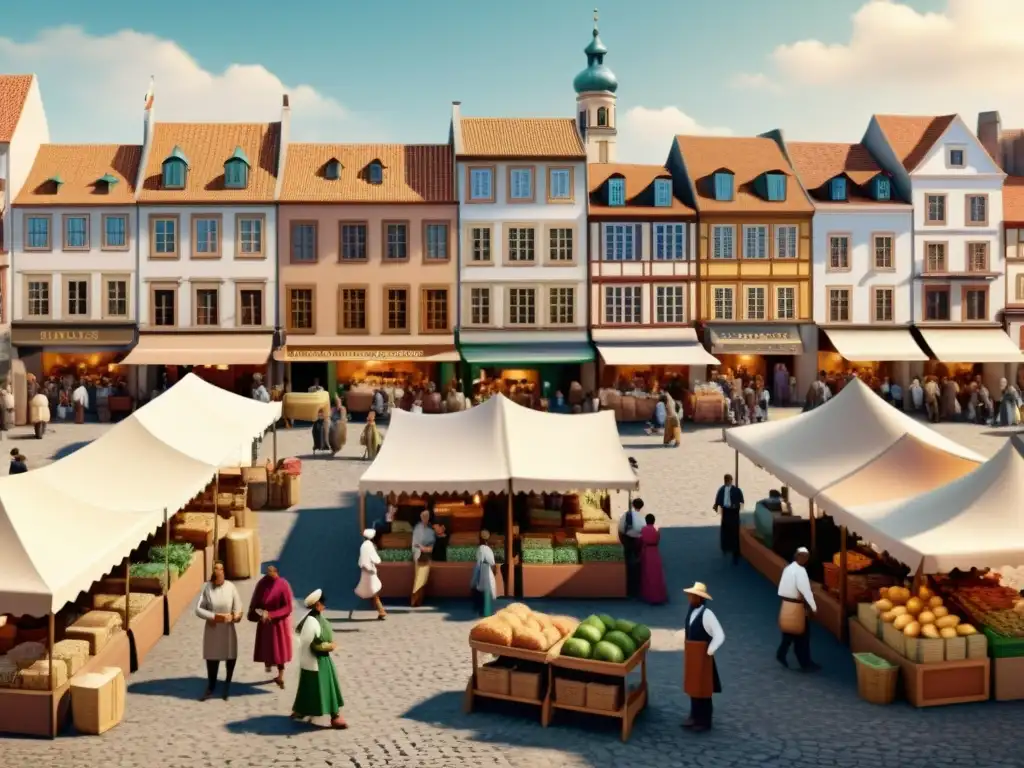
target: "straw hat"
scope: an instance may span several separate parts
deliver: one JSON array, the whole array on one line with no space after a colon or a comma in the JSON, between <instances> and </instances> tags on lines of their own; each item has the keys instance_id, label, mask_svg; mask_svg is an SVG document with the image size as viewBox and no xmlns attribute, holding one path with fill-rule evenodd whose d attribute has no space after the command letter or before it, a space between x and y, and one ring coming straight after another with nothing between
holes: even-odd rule
<instances>
[{"instance_id":1,"label":"straw hat","mask_svg":"<svg viewBox=\"0 0 1024 768\"><path fill-rule=\"evenodd\" d=\"M363 535L364 539L371 540L375 538L376 532L374 528L368 528L363 531Z\"/></svg>"},{"instance_id":2,"label":"straw hat","mask_svg":"<svg viewBox=\"0 0 1024 768\"><path fill-rule=\"evenodd\" d=\"M707 600L712 600L712 598L708 592L705 584L701 582L695 582L693 587L683 590L685 593L697 596Z\"/></svg>"},{"instance_id":3,"label":"straw hat","mask_svg":"<svg viewBox=\"0 0 1024 768\"><path fill-rule=\"evenodd\" d=\"M305 607L311 608L317 604L321 599L323 594L321 589L316 589L305 598L304 603Z\"/></svg>"}]
</instances>

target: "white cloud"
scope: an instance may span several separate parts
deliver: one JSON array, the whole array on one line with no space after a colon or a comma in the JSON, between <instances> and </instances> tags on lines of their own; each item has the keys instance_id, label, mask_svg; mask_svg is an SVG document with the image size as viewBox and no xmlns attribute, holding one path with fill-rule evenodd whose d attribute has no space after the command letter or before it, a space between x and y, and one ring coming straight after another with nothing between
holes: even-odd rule
<instances>
[{"instance_id":1,"label":"white cloud","mask_svg":"<svg viewBox=\"0 0 1024 768\"><path fill-rule=\"evenodd\" d=\"M775 92L780 90L779 84L763 73L740 73L733 76L729 82L730 86L737 89L746 90L765 90Z\"/></svg>"},{"instance_id":2,"label":"white cloud","mask_svg":"<svg viewBox=\"0 0 1024 768\"><path fill-rule=\"evenodd\" d=\"M694 118L675 107L651 108L638 106L629 109L619 121L618 159L623 162L648 163L662 163L667 159L673 138L678 135L732 135L728 128L703 126Z\"/></svg>"},{"instance_id":3,"label":"white cloud","mask_svg":"<svg viewBox=\"0 0 1024 768\"><path fill-rule=\"evenodd\" d=\"M0 37L0 72L33 72L38 75L54 141L136 141L140 140L143 99L151 74L156 80L155 112L159 121L273 121L280 117L282 94L289 93L292 110L292 138L300 140L350 140L354 129L364 133L365 120L347 111L344 106L307 85L287 85L261 65L232 64L220 73L209 72L175 42L127 29L103 36L91 36L79 27L68 26L43 30L33 39L22 42Z\"/></svg>"}]
</instances>

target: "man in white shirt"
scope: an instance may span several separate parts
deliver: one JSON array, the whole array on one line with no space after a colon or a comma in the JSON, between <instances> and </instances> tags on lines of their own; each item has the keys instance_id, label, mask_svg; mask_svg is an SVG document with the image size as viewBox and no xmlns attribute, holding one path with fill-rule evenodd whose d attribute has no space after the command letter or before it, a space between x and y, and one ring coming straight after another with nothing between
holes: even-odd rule
<instances>
[{"instance_id":1,"label":"man in white shirt","mask_svg":"<svg viewBox=\"0 0 1024 768\"><path fill-rule=\"evenodd\" d=\"M781 665L788 668L787 655L792 645L802 672L812 672L821 668L810 659L809 631L806 615L807 608L816 613L816 605L805 566L810 558L807 548L801 547L796 551L794 561L783 570L778 587L778 595L782 601L779 617L779 624L782 631L782 641L775 656Z\"/></svg>"},{"instance_id":2,"label":"man in white shirt","mask_svg":"<svg viewBox=\"0 0 1024 768\"><path fill-rule=\"evenodd\" d=\"M635 596L639 589L639 577L640 539L644 523L644 517L642 513L644 503L642 499L637 498L632 501L631 508L621 515L618 522L618 532L620 541L623 546L626 559L627 577L627 593L631 596Z\"/></svg>"},{"instance_id":3,"label":"man in white shirt","mask_svg":"<svg viewBox=\"0 0 1024 768\"><path fill-rule=\"evenodd\" d=\"M708 731L711 727L713 710L712 695L721 692L722 688L714 656L724 642L725 634L718 620L705 603L712 599L705 584L698 582L684 592L688 595L690 607L686 619L684 655L684 692L691 698L691 710L689 718L683 723L683 727L698 732Z\"/></svg>"},{"instance_id":4,"label":"man in white shirt","mask_svg":"<svg viewBox=\"0 0 1024 768\"><path fill-rule=\"evenodd\" d=\"M74 408L74 422L79 424L84 423L85 410L88 408L89 400L88 392L83 381L80 381L77 387L72 391L72 401Z\"/></svg>"}]
</instances>

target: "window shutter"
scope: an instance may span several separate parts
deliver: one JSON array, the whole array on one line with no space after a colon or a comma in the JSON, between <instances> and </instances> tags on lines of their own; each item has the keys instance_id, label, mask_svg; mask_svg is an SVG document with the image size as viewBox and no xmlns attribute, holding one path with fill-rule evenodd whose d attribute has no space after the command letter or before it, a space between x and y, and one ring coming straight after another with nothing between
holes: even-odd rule
<instances>
[{"instance_id":1,"label":"window shutter","mask_svg":"<svg viewBox=\"0 0 1024 768\"><path fill-rule=\"evenodd\" d=\"M641 260L643 251L642 246L642 227L639 225L631 225L634 231L634 245L633 258L637 260Z\"/></svg>"}]
</instances>

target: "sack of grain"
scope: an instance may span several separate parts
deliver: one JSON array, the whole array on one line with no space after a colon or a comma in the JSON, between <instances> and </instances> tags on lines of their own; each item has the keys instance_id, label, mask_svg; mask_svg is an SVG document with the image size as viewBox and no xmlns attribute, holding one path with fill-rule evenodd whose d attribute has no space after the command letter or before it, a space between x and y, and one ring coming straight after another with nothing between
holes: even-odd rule
<instances>
[{"instance_id":1,"label":"sack of grain","mask_svg":"<svg viewBox=\"0 0 1024 768\"><path fill-rule=\"evenodd\" d=\"M123 618L121 614L110 610L92 610L79 617L71 626L76 627L101 628L108 629L111 633L123 627Z\"/></svg>"},{"instance_id":2,"label":"sack of grain","mask_svg":"<svg viewBox=\"0 0 1024 768\"><path fill-rule=\"evenodd\" d=\"M8 688L15 687L17 683L18 667L15 661L5 655L0 657L0 688Z\"/></svg>"},{"instance_id":3,"label":"sack of grain","mask_svg":"<svg viewBox=\"0 0 1024 768\"><path fill-rule=\"evenodd\" d=\"M25 669L46 656L47 652L46 648L42 643L34 642L23 642L11 649L7 655L7 658L15 663L19 669Z\"/></svg>"},{"instance_id":4,"label":"sack of grain","mask_svg":"<svg viewBox=\"0 0 1024 768\"><path fill-rule=\"evenodd\" d=\"M87 663L89 656L89 641L74 639L64 639L54 644L53 657L55 661L63 661L67 669L68 678L73 676Z\"/></svg>"},{"instance_id":5,"label":"sack of grain","mask_svg":"<svg viewBox=\"0 0 1024 768\"><path fill-rule=\"evenodd\" d=\"M124 622L125 600L125 595L94 595L92 609L115 612ZM134 592L129 595L128 606L129 604L128 619L134 618L146 608L157 597L151 594Z\"/></svg>"},{"instance_id":6,"label":"sack of grain","mask_svg":"<svg viewBox=\"0 0 1024 768\"><path fill-rule=\"evenodd\" d=\"M18 682L17 687L27 690L46 691L51 691L50 662L46 659L37 661L27 668L21 670L18 674ZM68 680L67 668L63 662L55 660L53 666L53 689L55 690L67 684Z\"/></svg>"}]
</instances>

